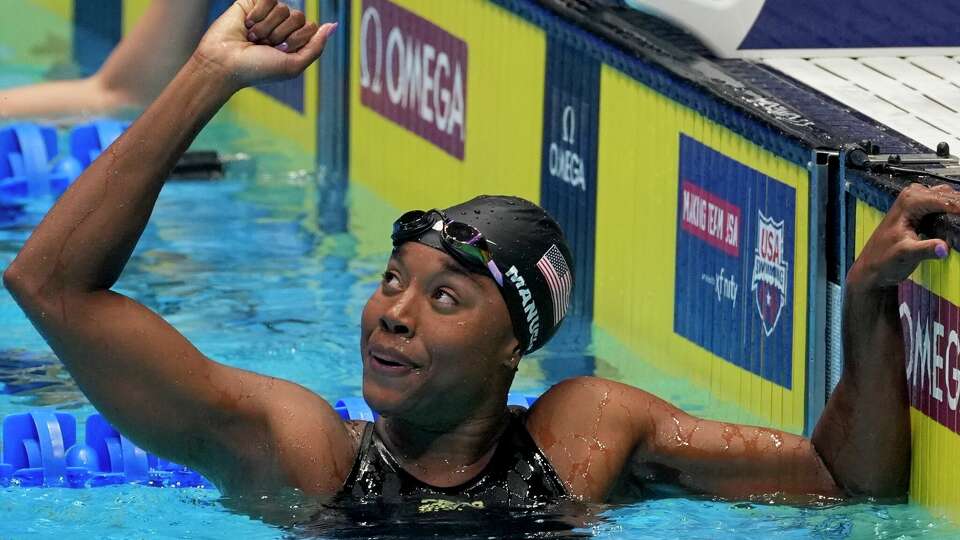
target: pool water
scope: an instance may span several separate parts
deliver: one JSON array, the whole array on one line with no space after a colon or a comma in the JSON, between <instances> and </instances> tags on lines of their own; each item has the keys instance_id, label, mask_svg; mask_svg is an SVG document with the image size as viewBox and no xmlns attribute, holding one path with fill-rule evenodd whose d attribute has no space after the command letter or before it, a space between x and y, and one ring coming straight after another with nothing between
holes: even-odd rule
<instances>
[{"instance_id":1,"label":"pool water","mask_svg":"<svg viewBox=\"0 0 960 540\"><path fill-rule=\"evenodd\" d=\"M247 133L229 122L217 121L203 133L195 146L252 153L257 174L232 173L222 181L169 183L164 189L153 217L117 288L158 312L210 357L233 366L294 380L330 400L360 394L359 319L363 303L376 286L389 249L387 225L380 223L382 236L358 222L351 232L326 229L318 212L322 174L305 169L302 156L265 135ZM958 533L948 522L915 505L832 505L801 508L762 502L738 503L672 496L623 506L591 506L534 515L480 516L479 520L456 514L402 523L369 522L276 526L230 510L231 505L211 489L167 489L128 485L85 489L0 488L0 537L75 538L277 538L294 536L405 538L429 536L485 538L519 537L680 538L952 538ZM84 417L94 411L7 293L0 293L0 321L5 333L0 345L0 416L22 412L43 405ZM524 360L513 389L536 395L564 377L580 374L618 375L595 351L618 349L598 336L589 342L573 339ZM658 375L652 367L641 380L624 381L641 385L698 414L742 420L747 417L681 381ZM38 203L19 225L0 229L0 266L8 265L47 207ZM352 207L381 204L360 188L351 188L343 204ZM371 248L369 237L383 238Z\"/></svg>"}]
</instances>

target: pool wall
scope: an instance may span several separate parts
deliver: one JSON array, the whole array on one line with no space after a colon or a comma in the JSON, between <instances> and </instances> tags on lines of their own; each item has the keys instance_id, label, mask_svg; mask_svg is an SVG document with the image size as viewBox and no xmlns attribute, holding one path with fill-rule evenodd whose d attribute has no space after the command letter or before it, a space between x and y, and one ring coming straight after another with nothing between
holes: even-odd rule
<instances>
[{"instance_id":1,"label":"pool wall","mask_svg":"<svg viewBox=\"0 0 960 540\"><path fill-rule=\"evenodd\" d=\"M563 224L575 253L577 284L571 315L554 347L597 340L614 342L625 354L604 354L602 373L634 382L652 367L744 412L725 419L749 421L809 434L827 395L831 349L837 355L839 285L826 278L826 233L849 240L849 254L841 241L840 275L882 215L883 205L858 202L853 194L841 193L848 211L839 223L826 223L827 184L841 186L814 147L724 102L695 84L600 39L536 3L517 0L402 1L374 0L304 0L300 6L319 20L340 20L341 28L320 62L294 81L244 91L228 104L228 114L247 129L267 129L300 149L319 165L322 192L339 193L350 183L349 213L341 219L318 204L317 217L356 234L358 252L383 253L390 221L403 209L445 206L480 193L510 193L540 202ZM911 498L960 518L956 472L947 460L958 454L956 403L960 373L952 330L960 331L958 259L953 255L945 262L924 264L905 291L913 339L907 338L911 385L914 442ZM47 65L71 59L87 71L94 69L148 5L148 0L30 0L22 10L38 23L27 28L0 20L0 55ZM212 13L230 4L216 1ZM590 371L589 361L576 368Z\"/></svg>"}]
</instances>

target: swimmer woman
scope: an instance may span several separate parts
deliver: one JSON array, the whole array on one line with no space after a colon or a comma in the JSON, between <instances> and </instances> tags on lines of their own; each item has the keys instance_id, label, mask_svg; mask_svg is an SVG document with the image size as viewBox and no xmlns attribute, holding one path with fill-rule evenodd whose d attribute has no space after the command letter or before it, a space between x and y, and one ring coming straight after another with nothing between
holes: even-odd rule
<instances>
[{"instance_id":1,"label":"swimmer woman","mask_svg":"<svg viewBox=\"0 0 960 540\"><path fill-rule=\"evenodd\" d=\"M201 471L227 494L277 493L291 487L319 496L453 499L477 505L524 505L566 497L605 501L650 482L671 482L690 490L735 498L758 494L902 497L908 487L910 439L903 345L897 311L897 285L923 260L947 256L946 242L919 239L914 226L931 212L959 213L960 196L948 188L910 187L900 195L848 274L844 310L845 370L810 440L774 430L699 419L640 389L586 376L556 384L526 414L508 411L505 398L521 357L550 339L563 312L564 282L549 286L537 263L547 252L558 275L573 267L560 228L541 208L516 198L482 197L446 210L407 213L394 224L394 248L381 283L362 312L363 397L383 416L372 426L344 422L325 400L297 384L222 365L207 358L166 322L137 302L111 291L146 224L168 172L199 131L233 93L256 82L295 77L318 57L336 25L317 25L275 1L238 0L213 24L186 65L146 112L74 183L40 224L5 273L3 281L96 408L141 447ZM248 32L267 44L251 43Z\"/></svg>"}]
</instances>

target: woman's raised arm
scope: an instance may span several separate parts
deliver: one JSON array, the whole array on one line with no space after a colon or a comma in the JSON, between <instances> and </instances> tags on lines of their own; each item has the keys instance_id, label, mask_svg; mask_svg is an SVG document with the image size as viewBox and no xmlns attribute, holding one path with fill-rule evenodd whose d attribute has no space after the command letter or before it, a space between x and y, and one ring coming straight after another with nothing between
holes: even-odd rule
<instances>
[{"instance_id":1,"label":"woman's raised arm","mask_svg":"<svg viewBox=\"0 0 960 540\"><path fill-rule=\"evenodd\" d=\"M281 458L275 450L276 427L270 409L280 395L314 408L321 429L344 430L330 406L324 406L321 399L294 385L218 364L206 358L165 321L137 302L111 291L144 229L169 171L194 137L236 90L259 81L295 77L317 58L334 26L305 23L302 15L272 1L239 0L213 24L190 59L144 114L81 175L41 222L5 273L3 282L94 405L113 423L143 447L196 468L227 484L289 484ZM296 22L282 28L288 52L247 41L248 25L268 21L276 28L292 18Z\"/></svg>"}]
</instances>

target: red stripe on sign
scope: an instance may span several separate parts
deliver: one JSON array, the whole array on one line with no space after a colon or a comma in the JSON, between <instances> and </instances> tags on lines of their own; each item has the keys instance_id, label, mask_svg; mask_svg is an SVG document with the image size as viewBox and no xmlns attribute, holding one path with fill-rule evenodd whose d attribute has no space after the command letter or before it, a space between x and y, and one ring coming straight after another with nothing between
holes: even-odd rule
<instances>
[{"instance_id":1,"label":"red stripe on sign","mask_svg":"<svg viewBox=\"0 0 960 540\"><path fill-rule=\"evenodd\" d=\"M958 406L960 402L960 308L916 283L908 281L899 286L899 313L903 330L907 376L911 405L928 417L958 434Z\"/></svg>"},{"instance_id":2,"label":"red stripe on sign","mask_svg":"<svg viewBox=\"0 0 960 540\"><path fill-rule=\"evenodd\" d=\"M683 230L703 240L712 246L732 256L739 256L740 238L740 208L685 179L681 184L681 194L678 212Z\"/></svg>"}]
</instances>

